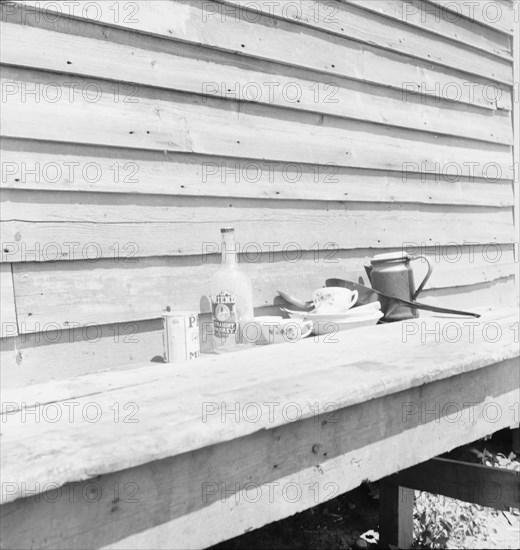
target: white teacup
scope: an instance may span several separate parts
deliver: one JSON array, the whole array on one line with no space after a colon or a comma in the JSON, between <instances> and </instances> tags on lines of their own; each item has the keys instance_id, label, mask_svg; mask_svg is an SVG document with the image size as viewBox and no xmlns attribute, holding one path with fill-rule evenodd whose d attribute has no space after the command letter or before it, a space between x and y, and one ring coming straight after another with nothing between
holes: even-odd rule
<instances>
[{"instance_id":1,"label":"white teacup","mask_svg":"<svg viewBox=\"0 0 520 550\"><path fill-rule=\"evenodd\" d=\"M316 312L320 314L336 314L348 311L358 300L358 290L352 291L343 287L326 287L316 290L313 294L313 300Z\"/></svg>"},{"instance_id":2,"label":"white teacup","mask_svg":"<svg viewBox=\"0 0 520 550\"><path fill-rule=\"evenodd\" d=\"M248 327L246 336L249 340L254 339L255 343L260 345L284 343L285 342L294 343L308 336L313 331L313 322L300 319L287 319L277 316L264 316L254 318L255 327Z\"/></svg>"}]
</instances>

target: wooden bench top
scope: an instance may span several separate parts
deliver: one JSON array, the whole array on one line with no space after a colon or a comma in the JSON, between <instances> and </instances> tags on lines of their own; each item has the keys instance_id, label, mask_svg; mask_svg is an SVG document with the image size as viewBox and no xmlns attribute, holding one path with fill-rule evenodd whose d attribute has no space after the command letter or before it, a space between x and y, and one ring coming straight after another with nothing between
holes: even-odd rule
<instances>
[{"instance_id":1,"label":"wooden bench top","mask_svg":"<svg viewBox=\"0 0 520 550\"><path fill-rule=\"evenodd\" d=\"M310 338L300 343L259 347L233 354L205 356L196 361L174 365L148 363L126 372L103 372L21 388L7 389L2 392L1 457L3 482L11 484L8 492L2 491L3 503L19 498L22 484L43 486L47 482L60 485L130 468L237 438L357 404L518 357L518 315L515 309L484 311L480 319L435 316L343 332L318 339Z\"/></svg>"}]
</instances>

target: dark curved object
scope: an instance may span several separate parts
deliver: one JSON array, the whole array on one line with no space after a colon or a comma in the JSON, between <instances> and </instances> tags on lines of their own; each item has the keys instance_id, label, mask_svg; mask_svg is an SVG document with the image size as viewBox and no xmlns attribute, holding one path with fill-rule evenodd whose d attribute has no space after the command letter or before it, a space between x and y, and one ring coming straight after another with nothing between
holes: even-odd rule
<instances>
[{"instance_id":1,"label":"dark curved object","mask_svg":"<svg viewBox=\"0 0 520 550\"><path fill-rule=\"evenodd\" d=\"M384 294L378 291L355 282L342 279L331 278L333 279L327 279L325 283L327 287L342 287L358 291L359 295L357 304L362 305L377 301L381 302L382 310L386 316L390 314L393 309L404 306L414 309L420 309L440 313L468 316L479 318L480 314L434 306L417 302L411 302Z\"/></svg>"},{"instance_id":2,"label":"dark curved object","mask_svg":"<svg viewBox=\"0 0 520 550\"><path fill-rule=\"evenodd\" d=\"M412 301L413 299L414 303L421 292L431 276L433 268L427 256L423 255L419 256L417 256L412 259L415 259L413 260L422 258L426 261L428 266L428 270L426 275L412 297Z\"/></svg>"}]
</instances>

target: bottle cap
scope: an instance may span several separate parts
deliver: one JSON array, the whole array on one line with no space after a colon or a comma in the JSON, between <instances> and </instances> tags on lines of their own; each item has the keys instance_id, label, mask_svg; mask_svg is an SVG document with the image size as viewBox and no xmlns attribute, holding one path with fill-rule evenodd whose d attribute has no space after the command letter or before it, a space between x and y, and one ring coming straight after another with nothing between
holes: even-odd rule
<instances>
[{"instance_id":1,"label":"bottle cap","mask_svg":"<svg viewBox=\"0 0 520 550\"><path fill-rule=\"evenodd\" d=\"M232 227L223 227L225 228L221 228L221 233L234 232L234 228Z\"/></svg>"}]
</instances>

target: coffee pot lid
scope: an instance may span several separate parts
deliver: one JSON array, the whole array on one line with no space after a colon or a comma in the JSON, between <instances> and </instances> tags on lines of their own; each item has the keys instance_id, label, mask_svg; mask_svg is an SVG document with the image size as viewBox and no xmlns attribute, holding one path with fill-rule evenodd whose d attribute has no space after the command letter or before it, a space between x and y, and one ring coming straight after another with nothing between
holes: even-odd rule
<instances>
[{"instance_id":1,"label":"coffee pot lid","mask_svg":"<svg viewBox=\"0 0 520 550\"><path fill-rule=\"evenodd\" d=\"M386 253L376 255L372 258L371 263L379 263L393 261L408 261L412 258L409 254L403 251Z\"/></svg>"}]
</instances>

